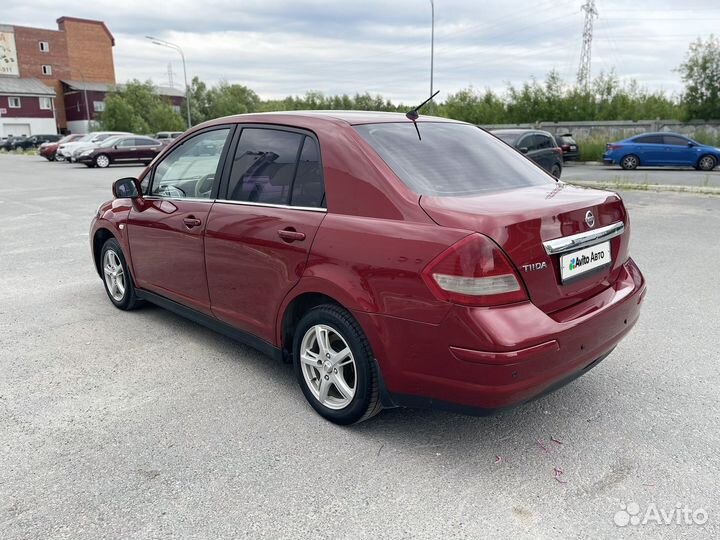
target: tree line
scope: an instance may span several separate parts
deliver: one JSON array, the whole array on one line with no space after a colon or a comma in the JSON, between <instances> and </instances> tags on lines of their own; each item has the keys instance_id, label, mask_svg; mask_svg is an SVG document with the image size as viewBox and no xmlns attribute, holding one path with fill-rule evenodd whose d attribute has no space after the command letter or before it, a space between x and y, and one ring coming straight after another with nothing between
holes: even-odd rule
<instances>
[{"instance_id":1,"label":"tree line","mask_svg":"<svg viewBox=\"0 0 720 540\"><path fill-rule=\"evenodd\" d=\"M599 74L586 89L564 83L557 71L552 71L541 81L533 79L518 86L509 84L504 92L467 88L447 96L445 100L433 105L432 114L483 125L498 124L531 123L542 121L591 121L652 119L701 120L720 119L720 39L711 36L706 40L699 39L690 45L684 61L677 69L685 86L683 94L669 95L662 91L651 91L642 87L634 80L623 82L612 72ZM302 96L291 96L278 100L263 100L251 89L243 85L223 82L211 87L195 76L190 85L190 105L193 125L222 116L247 113L292 110L351 110L406 111L416 104L395 103L378 95L363 93L327 96L319 92L309 92ZM174 111L167 101L154 93L152 82L134 81L108 95L100 121L103 128L141 133L164 130L182 130L185 126L183 116Z\"/></svg>"}]
</instances>

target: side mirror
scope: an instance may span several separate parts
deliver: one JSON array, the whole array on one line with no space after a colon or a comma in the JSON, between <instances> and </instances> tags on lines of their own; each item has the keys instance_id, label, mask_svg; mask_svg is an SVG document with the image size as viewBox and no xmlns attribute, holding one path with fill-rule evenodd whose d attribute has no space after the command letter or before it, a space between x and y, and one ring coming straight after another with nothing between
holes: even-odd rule
<instances>
[{"instance_id":1,"label":"side mirror","mask_svg":"<svg viewBox=\"0 0 720 540\"><path fill-rule=\"evenodd\" d=\"M114 198L130 198L132 199L140 197L141 189L139 180L133 177L126 177L115 181L112 186L112 190Z\"/></svg>"},{"instance_id":2,"label":"side mirror","mask_svg":"<svg viewBox=\"0 0 720 540\"><path fill-rule=\"evenodd\" d=\"M696 146L696 143L693 141L688 141L687 144L688 147L692 147Z\"/></svg>"},{"instance_id":3,"label":"side mirror","mask_svg":"<svg viewBox=\"0 0 720 540\"><path fill-rule=\"evenodd\" d=\"M524 154L527 154L529 150L528 147L522 147L518 149L520 150L520 152Z\"/></svg>"}]
</instances>

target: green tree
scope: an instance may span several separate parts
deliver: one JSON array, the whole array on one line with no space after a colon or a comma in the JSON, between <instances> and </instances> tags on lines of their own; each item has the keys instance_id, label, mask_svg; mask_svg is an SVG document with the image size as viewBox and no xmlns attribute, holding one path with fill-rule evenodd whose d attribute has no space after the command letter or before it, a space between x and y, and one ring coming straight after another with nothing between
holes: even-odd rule
<instances>
[{"instance_id":1,"label":"green tree","mask_svg":"<svg viewBox=\"0 0 720 540\"><path fill-rule=\"evenodd\" d=\"M168 100L157 94L153 85L150 81L142 82L134 80L121 87L117 87L105 97L105 108L99 119L102 130L129 131L135 133L148 133L158 131L175 131L185 129L185 124L181 116L173 110Z\"/></svg>"},{"instance_id":2,"label":"green tree","mask_svg":"<svg viewBox=\"0 0 720 540\"><path fill-rule=\"evenodd\" d=\"M691 119L720 119L720 39L712 35L704 42L700 37L690 45L685 60L678 69L685 84L685 92L683 100L687 115Z\"/></svg>"},{"instance_id":3,"label":"green tree","mask_svg":"<svg viewBox=\"0 0 720 540\"><path fill-rule=\"evenodd\" d=\"M237 84L232 84L222 81L216 86L207 91L207 112L209 118L215 118L232 115L256 112L259 108L260 103L260 99L256 93L245 86Z\"/></svg>"}]
</instances>

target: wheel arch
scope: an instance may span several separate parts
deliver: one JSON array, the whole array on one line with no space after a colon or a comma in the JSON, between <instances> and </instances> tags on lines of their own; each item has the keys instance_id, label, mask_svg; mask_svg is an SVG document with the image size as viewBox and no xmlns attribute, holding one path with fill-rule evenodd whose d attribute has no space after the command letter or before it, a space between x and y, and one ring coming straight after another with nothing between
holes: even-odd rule
<instances>
[{"instance_id":1,"label":"wheel arch","mask_svg":"<svg viewBox=\"0 0 720 540\"><path fill-rule=\"evenodd\" d=\"M117 239L113 233L108 228L101 227L95 231L92 242L93 258L98 275L102 277L101 263L100 259L101 255L102 247L108 239L113 238Z\"/></svg>"},{"instance_id":2,"label":"wheel arch","mask_svg":"<svg viewBox=\"0 0 720 540\"><path fill-rule=\"evenodd\" d=\"M284 301L278 314L276 326L276 342L282 353L285 363L292 363L292 346L296 325L306 313L319 305L328 304L340 307L351 313L355 306L353 302L342 294L322 287L298 287Z\"/></svg>"}]
</instances>

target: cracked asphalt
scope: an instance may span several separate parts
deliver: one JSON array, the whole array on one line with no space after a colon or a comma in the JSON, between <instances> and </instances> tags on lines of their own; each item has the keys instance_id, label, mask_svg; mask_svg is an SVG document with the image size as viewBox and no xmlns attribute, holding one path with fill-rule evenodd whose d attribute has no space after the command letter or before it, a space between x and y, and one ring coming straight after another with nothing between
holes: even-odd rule
<instances>
[{"instance_id":1,"label":"cracked asphalt","mask_svg":"<svg viewBox=\"0 0 720 540\"><path fill-rule=\"evenodd\" d=\"M111 306L91 263L87 234L90 218L99 203L110 196L110 181L139 172L134 166L95 170L24 156L0 156L0 539L302 538L371 539L382 538L720 538L720 353L720 290L715 273L720 262L720 197L640 192L624 192L632 223L631 253L647 277L649 289L640 322L609 358L582 378L539 401L489 417L478 418L421 410L390 410L356 427L341 428L321 420L305 402L289 367L155 306L126 314ZM673 513L679 506L707 513L705 524L685 523L630 522L645 517L650 507Z\"/></svg>"}]
</instances>

